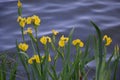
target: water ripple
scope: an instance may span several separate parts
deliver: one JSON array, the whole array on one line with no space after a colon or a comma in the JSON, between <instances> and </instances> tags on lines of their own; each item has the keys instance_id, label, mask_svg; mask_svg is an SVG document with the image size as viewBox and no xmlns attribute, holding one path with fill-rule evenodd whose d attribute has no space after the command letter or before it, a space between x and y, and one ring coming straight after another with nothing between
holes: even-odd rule
<instances>
[{"instance_id":1,"label":"water ripple","mask_svg":"<svg viewBox=\"0 0 120 80\"><path fill-rule=\"evenodd\" d=\"M107 30L109 33L109 29L112 28L117 28L114 26L120 26L120 14L119 16L120 10L120 2L117 0L111 0L107 1L101 0L102 1L94 0L51 0L53 1L44 0L38 1L40 0L30 0L32 1L26 0L22 0L23 4L23 13L22 11L24 17L30 16L34 14L39 15L42 21L42 22L39 29L39 37L43 35L48 35L52 33L50 32L52 29L56 29L61 32L65 32L71 28L73 27L77 27L75 28L78 29L78 33L81 32L87 31L91 31L89 26L91 26L90 22L88 21L92 20L96 22L100 27L103 30ZM17 39L21 37L20 27L16 21L18 15L17 12L17 8L16 3L17 5L17 0L1 0L0 3L0 11L1 9L0 18L0 37L1 35L0 42L0 51L5 50L11 48L15 46L15 40L13 39ZM89 32L82 35L79 36L86 36ZM27 40L29 40L29 39L27 36ZM116 35L115 33L112 34ZM77 32L76 35L77 37ZM116 41L118 41L117 39Z\"/></svg>"}]
</instances>

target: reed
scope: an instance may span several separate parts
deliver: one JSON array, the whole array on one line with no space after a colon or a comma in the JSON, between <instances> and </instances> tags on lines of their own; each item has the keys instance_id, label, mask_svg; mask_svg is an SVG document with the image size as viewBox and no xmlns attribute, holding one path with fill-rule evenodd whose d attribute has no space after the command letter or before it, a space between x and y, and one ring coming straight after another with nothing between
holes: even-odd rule
<instances>
[{"instance_id":1,"label":"reed","mask_svg":"<svg viewBox=\"0 0 120 80\"><path fill-rule=\"evenodd\" d=\"M12 80L16 80L16 77L19 77L16 72L17 72L17 63L13 61L9 62L11 61L7 59L7 54L5 53L1 53L0 56L0 80L9 80L7 79ZM8 69L9 69L9 70L8 71Z\"/></svg>"}]
</instances>

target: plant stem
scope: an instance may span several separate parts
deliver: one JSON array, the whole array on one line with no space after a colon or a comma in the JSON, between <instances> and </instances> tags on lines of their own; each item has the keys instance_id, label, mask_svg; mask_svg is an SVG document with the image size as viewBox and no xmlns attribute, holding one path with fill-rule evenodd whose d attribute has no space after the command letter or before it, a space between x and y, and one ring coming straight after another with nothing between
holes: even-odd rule
<instances>
[{"instance_id":1,"label":"plant stem","mask_svg":"<svg viewBox=\"0 0 120 80\"><path fill-rule=\"evenodd\" d=\"M22 36L23 42L25 42L24 33L22 26L21 28Z\"/></svg>"},{"instance_id":2,"label":"plant stem","mask_svg":"<svg viewBox=\"0 0 120 80\"><path fill-rule=\"evenodd\" d=\"M38 42L38 34L37 36L38 32L37 34L37 28L35 28L35 32L36 38L37 42L36 40L36 45L38 54L40 54L40 52Z\"/></svg>"}]
</instances>

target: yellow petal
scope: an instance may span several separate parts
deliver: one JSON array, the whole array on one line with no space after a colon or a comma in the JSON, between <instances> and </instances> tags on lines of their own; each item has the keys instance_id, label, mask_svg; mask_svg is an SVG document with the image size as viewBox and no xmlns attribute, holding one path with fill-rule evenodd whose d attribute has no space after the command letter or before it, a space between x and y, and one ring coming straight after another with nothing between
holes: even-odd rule
<instances>
[{"instance_id":1,"label":"yellow petal","mask_svg":"<svg viewBox=\"0 0 120 80\"><path fill-rule=\"evenodd\" d=\"M81 41L79 44L80 47L83 47L84 45L85 44Z\"/></svg>"},{"instance_id":2,"label":"yellow petal","mask_svg":"<svg viewBox=\"0 0 120 80\"><path fill-rule=\"evenodd\" d=\"M29 16L26 20L27 24L31 24L32 20L31 16L30 18Z\"/></svg>"},{"instance_id":3,"label":"yellow petal","mask_svg":"<svg viewBox=\"0 0 120 80\"><path fill-rule=\"evenodd\" d=\"M20 7L22 7L22 2L21 4L20 0L18 0L17 6Z\"/></svg>"},{"instance_id":4,"label":"yellow petal","mask_svg":"<svg viewBox=\"0 0 120 80\"><path fill-rule=\"evenodd\" d=\"M29 64L33 64L33 60L30 58L28 61Z\"/></svg>"},{"instance_id":5,"label":"yellow petal","mask_svg":"<svg viewBox=\"0 0 120 80\"><path fill-rule=\"evenodd\" d=\"M51 62L51 56L49 54L48 59L48 61Z\"/></svg>"},{"instance_id":6,"label":"yellow petal","mask_svg":"<svg viewBox=\"0 0 120 80\"><path fill-rule=\"evenodd\" d=\"M59 33L59 32L53 29L52 32L55 36Z\"/></svg>"},{"instance_id":7,"label":"yellow petal","mask_svg":"<svg viewBox=\"0 0 120 80\"><path fill-rule=\"evenodd\" d=\"M64 47L65 45L65 41L61 40L60 40L58 44L59 44L60 47Z\"/></svg>"},{"instance_id":8,"label":"yellow petal","mask_svg":"<svg viewBox=\"0 0 120 80\"><path fill-rule=\"evenodd\" d=\"M45 45L46 45L47 41L47 40L45 36L44 36L40 38L40 42Z\"/></svg>"}]
</instances>

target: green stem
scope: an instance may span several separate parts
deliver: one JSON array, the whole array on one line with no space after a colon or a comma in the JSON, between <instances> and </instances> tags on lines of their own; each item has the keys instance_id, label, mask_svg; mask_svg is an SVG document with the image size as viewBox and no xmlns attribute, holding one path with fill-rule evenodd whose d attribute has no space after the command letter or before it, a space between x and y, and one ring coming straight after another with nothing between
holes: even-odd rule
<instances>
[{"instance_id":1,"label":"green stem","mask_svg":"<svg viewBox=\"0 0 120 80\"><path fill-rule=\"evenodd\" d=\"M19 7L18 10L18 15L21 16L22 16L22 7Z\"/></svg>"},{"instance_id":2,"label":"green stem","mask_svg":"<svg viewBox=\"0 0 120 80\"><path fill-rule=\"evenodd\" d=\"M31 39L32 48L34 52L35 54L36 52L36 51L34 47L33 41Z\"/></svg>"},{"instance_id":3,"label":"green stem","mask_svg":"<svg viewBox=\"0 0 120 80\"><path fill-rule=\"evenodd\" d=\"M40 52L38 42L38 37L37 32L37 28L35 28L35 32L36 38L37 42L36 40L36 45L38 54L40 54Z\"/></svg>"},{"instance_id":4,"label":"green stem","mask_svg":"<svg viewBox=\"0 0 120 80\"><path fill-rule=\"evenodd\" d=\"M22 36L23 42L25 42L24 33L22 26L21 28Z\"/></svg>"}]
</instances>

